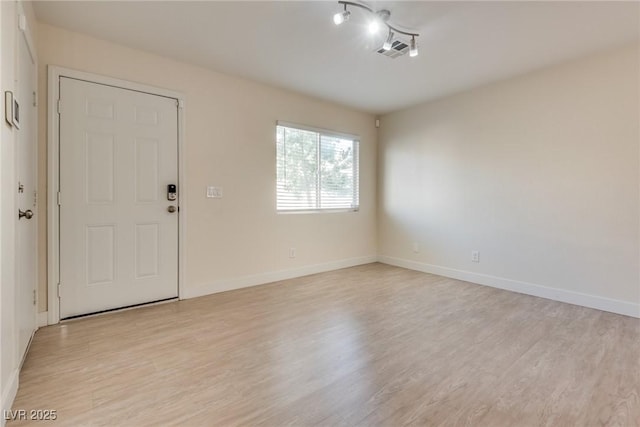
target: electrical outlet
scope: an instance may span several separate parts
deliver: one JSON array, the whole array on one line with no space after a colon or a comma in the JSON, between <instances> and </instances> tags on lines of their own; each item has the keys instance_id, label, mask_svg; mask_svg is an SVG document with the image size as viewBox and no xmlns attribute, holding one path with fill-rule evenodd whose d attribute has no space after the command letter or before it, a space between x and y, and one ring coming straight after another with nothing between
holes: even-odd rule
<instances>
[{"instance_id":1,"label":"electrical outlet","mask_svg":"<svg viewBox=\"0 0 640 427\"><path fill-rule=\"evenodd\" d=\"M296 256L296 248L290 248L289 251L289 258L295 258Z\"/></svg>"},{"instance_id":2,"label":"electrical outlet","mask_svg":"<svg viewBox=\"0 0 640 427\"><path fill-rule=\"evenodd\" d=\"M221 187L208 186L206 194L207 198L222 198L223 194L222 189Z\"/></svg>"},{"instance_id":3,"label":"electrical outlet","mask_svg":"<svg viewBox=\"0 0 640 427\"><path fill-rule=\"evenodd\" d=\"M477 263L479 263L480 262L479 257L479 251L472 251L471 256L471 261Z\"/></svg>"},{"instance_id":4,"label":"electrical outlet","mask_svg":"<svg viewBox=\"0 0 640 427\"><path fill-rule=\"evenodd\" d=\"M418 242L413 242L413 252L415 253L419 253L420 251L420 246Z\"/></svg>"}]
</instances>

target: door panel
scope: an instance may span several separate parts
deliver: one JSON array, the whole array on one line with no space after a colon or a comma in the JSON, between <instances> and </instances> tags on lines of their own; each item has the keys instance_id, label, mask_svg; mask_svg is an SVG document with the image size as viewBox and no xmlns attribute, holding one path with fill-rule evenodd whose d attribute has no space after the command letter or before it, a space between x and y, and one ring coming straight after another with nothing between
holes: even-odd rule
<instances>
[{"instance_id":1,"label":"door panel","mask_svg":"<svg viewBox=\"0 0 640 427\"><path fill-rule=\"evenodd\" d=\"M174 297L178 296L178 212L168 212L169 205L177 206L177 201L167 201L166 185L178 183L177 132L177 103L175 99L69 78L60 77L60 111L60 278L61 286L60 313L63 318Z\"/></svg>"},{"instance_id":2,"label":"door panel","mask_svg":"<svg viewBox=\"0 0 640 427\"><path fill-rule=\"evenodd\" d=\"M157 276L159 271L158 249L159 243L159 228L157 224L136 224L136 239L135 244L136 254L136 277L139 278Z\"/></svg>"},{"instance_id":3,"label":"door panel","mask_svg":"<svg viewBox=\"0 0 640 427\"><path fill-rule=\"evenodd\" d=\"M24 35L19 32L18 37L18 75L17 89L15 95L19 105L19 118L20 128L16 129L17 135L16 148L17 208L24 213L29 211L34 215L31 219L26 216L19 217L18 212L15 212L16 224L16 278L17 282L16 297L16 321L18 328L18 360L21 360L25 353L33 333L36 328L36 311L35 298L37 262L37 220L35 216L36 210L36 162L37 158L36 147L36 108L34 104L36 85L36 68Z\"/></svg>"},{"instance_id":4,"label":"door panel","mask_svg":"<svg viewBox=\"0 0 640 427\"><path fill-rule=\"evenodd\" d=\"M115 278L115 256L116 252L115 243L115 225L104 225L100 226L86 226L86 265L87 285L106 284L112 284Z\"/></svg>"},{"instance_id":5,"label":"door panel","mask_svg":"<svg viewBox=\"0 0 640 427\"><path fill-rule=\"evenodd\" d=\"M86 161L85 161L87 185L87 191L86 200L88 204L110 204L114 202L114 183L115 179L114 160L114 136L97 134L92 132L87 132L85 142Z\"/></svg>"},{"instance_id":6,"label":"door panel","mask_svg":"<svg viewBox=\"0 0 640 427\"><path fill-rule=\"evenodd\" d=\"M136 188L136 201L140 203L147 202L157 202L159 194L158 181L159 172L158 168L159 164L159 141L155 139L141 138L137 138L135 142L136 152L135 170L136 174L136 178L135 182Z\"/></svg>"}]
</instances>

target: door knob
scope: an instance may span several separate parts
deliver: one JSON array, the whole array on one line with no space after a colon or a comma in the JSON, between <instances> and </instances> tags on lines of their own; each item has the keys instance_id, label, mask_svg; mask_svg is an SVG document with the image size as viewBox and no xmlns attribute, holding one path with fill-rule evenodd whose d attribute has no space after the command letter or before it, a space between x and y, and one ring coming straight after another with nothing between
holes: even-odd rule
<instances>
[{"instance_id":1,"label":"door knob","mask_svg":"<svg viewBox=\"0 0 640 427\"><path fill-rule=\"evenodd\" d=\"M168 206L167 211L171 213L177 212L175 211L177 210L175 206L171 205L172 206Z\"/></svg>"},{"instance_id":2,"label":"door knob","mask_svg":"<svg viewBox=\"0 0 640 427\"><path fill-rule=\"evenodd\" d=\"M27 210L25 211L19 210L19 219L23 218L24 216L26 219L30 219L33 217L33 213L31 210Z\"/></svg>"}]
</instances>

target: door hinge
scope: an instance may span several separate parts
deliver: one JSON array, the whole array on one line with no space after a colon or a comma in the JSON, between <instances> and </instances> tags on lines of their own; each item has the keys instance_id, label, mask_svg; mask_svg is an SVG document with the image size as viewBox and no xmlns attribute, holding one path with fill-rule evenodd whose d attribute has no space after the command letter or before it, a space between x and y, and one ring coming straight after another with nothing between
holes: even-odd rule
<instances>
[{"instance_id":1,"label":"door hinge","mask_svg":"<svg viewBox=\"0 0 640 427\"><path fill-rule=\"evenodd\" d=\"M37 105L37 95L36 91L33 91L33 106L36 107Z\"/></svg>"},{"instance_id":2,"label":"door hinge","mask_svg":"<svg viewBox=\"0 0 640 427\"><path fill-rule=\"evenodd\" d=\"M36 290L33 290L33 305L36 305L37 302L36 297Z\"/></svg>"},{"instance_id":3,"label":"door hinge","mask_svg":"<svg viewBox=\"0 0 640 427\"><path fill-rule=\"evenodd\" d=\"M58 206L61 206L61 193L59 192L57 192L57 202Z\"/></svg>"},{"instance_id":4,"label":"door hinge","mask_svg":"<svg viewBox=\"0 0 640 427\"><path fill-rule=\"evenodd\" d=\"M57 104L57 113L59 114L61 113L62 105L61 99L58 99Z\"/></svg>"},{"instance_id":5,"label":"door hinge","mask_svg":"<svg viewBox=\"0 0 640 427\"><path fill-rule=\"evenodd\" d=\"M59 299L61 296L61 283L58 283L57 286L57 295Z\"/></svg>"}]
</instances>

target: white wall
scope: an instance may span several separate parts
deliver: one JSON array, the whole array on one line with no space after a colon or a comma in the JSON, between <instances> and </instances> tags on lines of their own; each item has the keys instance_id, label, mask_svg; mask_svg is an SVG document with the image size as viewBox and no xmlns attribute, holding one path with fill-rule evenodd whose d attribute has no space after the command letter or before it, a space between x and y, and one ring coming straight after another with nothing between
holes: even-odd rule
<instances>
[{"instance_id":1,"label":"white wall","mask_svg":"<svg viewBox=\"0 0 640 427\"><path fill-rule=\"evenodd\" d=\"M490 285L640 316L639 250L639 69L637 44L574 61L383 116L379 136L379 252L385 262ZM471 250L480 250L480 263L471 262ZM413 252L413 242L419 243L419 253Z\"/></svg>"},{"instance_id":2,"label":"white wall","mask_svg":"<svg viewBox=\"0 0 640 427\"><path fill-rule=\"evenodd\" d=\"M186 95L186 171L188 187L180 189L187 199L186 274L186 297L249 285L323 269L375 260L377 242L375 184L377 142L373 116L301 95L208 70L40 23L38 30L39 72L41 94L46 88L46 65L51 64L180 91ZM275 203L275 120L282 120L359 135L361 139L361 207L360 212L316 214L277 214ZM46 102L41 102L39 110L40 127L39 136L40 171L46 170ZM206 185L222 186L224 190L224 199L205 199ZM40 310L46 310L46 277L40 276ZM45 233L45 207L40 205L40 232ZM41 172L39 186L41 192L46 191L46 174ZM40 267L46 264L46 251L41 246ZM297 248L297 258L288 257L289 246ZM46 241L41 233L41 243Z\"/></svg>"},{"instance_id":3,"label":"white wall","mask_svg":"<svg viewBox=\"0 0 640 427\"><path fill-rule=\"evenodd\" d=\"M0 122L0 239L0 397L0 411L10 409L18 386L18 369L21 361L18 355L16 313L16 277L14 252L16 247L15 222L17 211L16 202L17 186L15 174L15 152L16 132L5 122L4 99L4 91L16 91L17 38L18 34L17 22L18 10L18 3L14 1L1 1L0 7L0 91L2 102ZM22 11L26 14L27 30L35 37L35 17L30 2L22 2ZM5 420L1 413L0 424L4 426Z\"/></svg>"}]
</instances>

